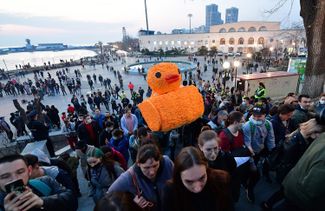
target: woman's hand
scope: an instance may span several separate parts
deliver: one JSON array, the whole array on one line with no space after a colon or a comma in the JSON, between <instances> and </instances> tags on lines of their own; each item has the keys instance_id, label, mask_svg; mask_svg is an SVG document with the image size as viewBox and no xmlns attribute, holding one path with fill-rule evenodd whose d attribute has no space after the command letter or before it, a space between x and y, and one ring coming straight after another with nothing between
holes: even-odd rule
<instances>
[{"instance_id":1,"label":"woman's hand","mask_svg":"<svg viewBox=\"0 0 325 211\"><path fill-rule=\"evenodd\" d=\"M147 201L143 196L138 196L137 194L133 200L138 206L142 208L142 209L147 207L151 207L153 206L151 202Z\"/></svg>"}]
</instances>

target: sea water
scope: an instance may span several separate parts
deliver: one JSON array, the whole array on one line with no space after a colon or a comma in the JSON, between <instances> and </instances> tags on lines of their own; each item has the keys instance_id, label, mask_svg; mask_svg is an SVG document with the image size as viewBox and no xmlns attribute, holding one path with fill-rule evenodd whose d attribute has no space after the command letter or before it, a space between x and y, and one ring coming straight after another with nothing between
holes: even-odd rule
<instances>
[{"instance_id":1,"label":"sea water","mask_svg":"<svg viewBox=\"0 0 325 211\"><path fill-rule=\"evenodd\" d=\"M19 65L24 66L22 65L27 65L29 62L32 67L34 67L34 65L39 66L44 64L50 62L51 64L60 63L60 59L61 60L67 61L66 60L70 61L70 59L77 60L84 57L91 57L97 55L95 51L80 49L82 50L75 50L53 51L46 51L26 52L12 53L4 55L0 55L0 68L5 70L15 70L17 65L19 69Z\"/></svg>"}]
</instances>

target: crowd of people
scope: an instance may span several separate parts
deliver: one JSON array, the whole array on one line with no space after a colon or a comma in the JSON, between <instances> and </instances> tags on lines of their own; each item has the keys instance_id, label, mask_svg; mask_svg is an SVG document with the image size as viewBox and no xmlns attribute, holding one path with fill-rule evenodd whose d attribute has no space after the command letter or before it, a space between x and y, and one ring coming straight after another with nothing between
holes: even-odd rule
<instances>
[{"instance_id":1,"label":"crowd of people","mask_svg":"<svg viewBox=\"0 0 325 211\"><path fill-rule=\"evenodd\" d=\"M289 92L284 101L275 105L267 95L267 89L262 82L254 96L244 96L243 91L227 87L222 82L226 75L215 74L211 82L199 78L204 72L197 71L196 77L188 75L183 82L184 86L195 85L203 96L205 109L204 115L195 121L168 132L150 131L137 105L144 99L144 90L129 82L130 97L117 85L111 87L111 82L99 75L86 76L92 92L84 95L80 92L69 92L72 96L66 110L59 113L55 106L43 106L38 92L35 100L26 107L26 119L21 113L13 113L10 122L18 129L21 136L27 133L25 123L35 140L46 140L50 157L42 152L25 155L11 155L0 158L0 208L7 210L27 210L31 208L50 210L76 210L78 206L77 199L81 195L76 170L80 164L83 177L89 182L89 195L95 203L95 210L159 210L163 211L202 210L234 210L241 196L241 190L245 191L247 200L252 203L256 203L256 186L261 179L269 183L280 183L281 187L260 205L265 210L271 210L276 205L285 210L325 210L322 200L325 188L323 183L324 171L325 93L313 106L308 95L295 95ZM50 128L60 129L66 135L67 141L77 157L66 154L56 157L49 135ZM7 184L21 178L25 188L21 193L6 190ZM0 130L9 137L8 124L0 118ZM102 88L94 92L89 82L97 83L97 78ZM57 74L61 81L64 75L63 71ZM76 78L81 77L81 72L75 71ZM149 89L146 96L151 94Z\"/></svg>"}]
</instances>

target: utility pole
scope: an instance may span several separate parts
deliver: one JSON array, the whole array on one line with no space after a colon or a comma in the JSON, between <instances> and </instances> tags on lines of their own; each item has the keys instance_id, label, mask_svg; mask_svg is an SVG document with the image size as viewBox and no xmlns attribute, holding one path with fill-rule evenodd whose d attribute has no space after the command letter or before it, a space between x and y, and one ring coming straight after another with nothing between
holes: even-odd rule
<instances>
[{"instance_id":1,"label":"utility pole","mask_svg":"<svg viewBox=\"0 0 325 211\"><path fill-rule=\"evenodd\" d=\"M147 31L146 33L148 36L149 32L148 20L147 9L147 5L146 0L144 0L145 7L145 11L146 23L146 29Z\"/></svg>"},{"instance_id":2,"label":"utility pole","mask_svg":"<svg viewBox=\"0 0 325 211\"><path fill-rule=\"evenodd\" d=\"M193 15L192 14L188 14L189 20L189 32L191 35L191 19Z\"/></svg>"}]
</instances>

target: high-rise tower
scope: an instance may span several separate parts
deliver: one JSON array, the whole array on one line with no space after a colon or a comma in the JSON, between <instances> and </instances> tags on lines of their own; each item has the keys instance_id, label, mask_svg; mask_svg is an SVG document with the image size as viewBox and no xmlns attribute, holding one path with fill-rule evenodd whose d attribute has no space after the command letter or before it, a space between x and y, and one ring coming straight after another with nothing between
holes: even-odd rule
<instances>
[{"instance_id":1,"label":"high-rise tower","mask_svg":"<svg viewBox=\"0 0 325 211\"><path fill-rule=\"evenodd\" d=\"M209 32L210 30L210 26L215 25L223 24L224 23L222 19L221 18L221 14L218 10L218 5L214 4L211 4L206 6L206 31Z\"/></svg>"},{"instance_id":2,"label":"high-rise tower","mask_svg":"<svg viewBox=\"0 0 325 211\"><path fill-rule=\"evenodd\" d=\"M225 22L227 23L231 23L238 22L238 10L239 12L238 8L234 7L233 7L226 9Z\"/></svg>"}]
</instances>

